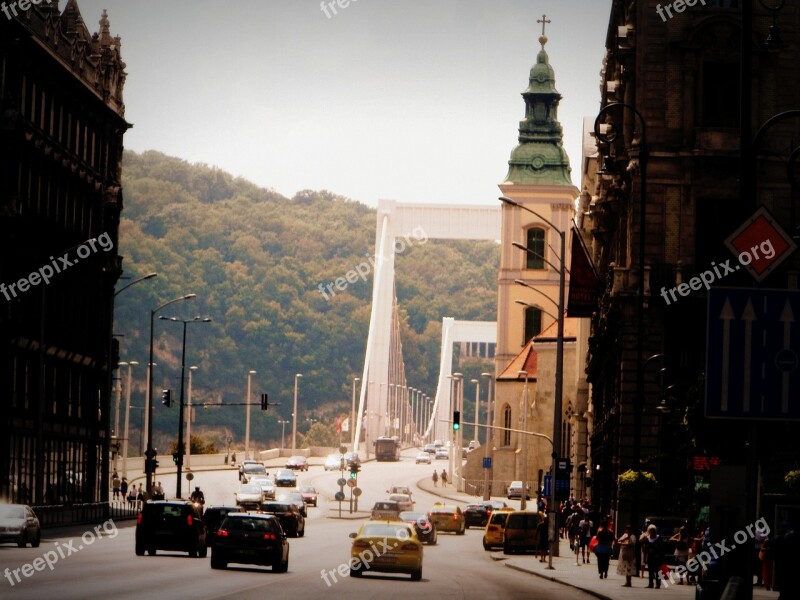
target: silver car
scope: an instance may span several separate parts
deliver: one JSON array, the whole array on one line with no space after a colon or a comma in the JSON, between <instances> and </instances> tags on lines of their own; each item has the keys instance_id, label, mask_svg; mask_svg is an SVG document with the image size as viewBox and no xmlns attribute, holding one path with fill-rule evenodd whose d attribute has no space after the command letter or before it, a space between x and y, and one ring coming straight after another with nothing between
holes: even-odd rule
<instances>
[{"instance_id":1,"label":"silver car","mask_svg":"<svg viewBox=\"0 0 800 600\"><path fill-rule=\"evenodd\" d=\"M250 484L245 484L240 486L235 495L236 497L236 503L243 508L249 508L258 509L264 499L264 495L260 485Z\"/></svg>"},{"instance_id":2,"label":"silver car","mask_svg":"<svg viewBox=\"0 0 800 600\"><path fill-rule=\"evenodd\" d=\"M250 479L249 484L254 485L258 485L261 487L265 500L275 500L275 485L273 480L270 477L258 475L260 476L254 476Z\"/></svg>"},{"instance_id":3,"label":"silver car","mask_svg":"<svg viewBox=\"0 0 800 600\"><path fill-rule=\"evenodd\" d=\"M0 542L16 542L19 548L24 548L28 542L33 547L40 546L41 534L40 523L30 506L19 504L0 504Z\"/></svg>"}]
</instances>

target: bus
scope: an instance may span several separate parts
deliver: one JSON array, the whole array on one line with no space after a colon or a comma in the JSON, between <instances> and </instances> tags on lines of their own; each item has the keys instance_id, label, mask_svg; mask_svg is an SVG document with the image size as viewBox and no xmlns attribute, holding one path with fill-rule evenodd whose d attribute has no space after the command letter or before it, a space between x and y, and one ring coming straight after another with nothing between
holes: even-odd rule
<instances>
[{"instance_id":1,"label":"bus","mask_svg":"<svg viewBox=\"0 0 800 600\"><path fill-rule=\"evenodd\" d=\"M375 456L377 461L400 461L400 442L396 438L388 437L380 437L374 442L375 450Z\"/></svg>"}]
</instances>

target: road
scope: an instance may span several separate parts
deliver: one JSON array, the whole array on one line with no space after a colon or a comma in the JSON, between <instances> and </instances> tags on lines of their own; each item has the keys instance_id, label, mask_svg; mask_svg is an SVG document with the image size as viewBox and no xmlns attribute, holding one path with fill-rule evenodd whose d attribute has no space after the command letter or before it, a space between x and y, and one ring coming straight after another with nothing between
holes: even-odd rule
<instances>
[{"instance_id":1,"label":"road","mask_svg":"<svg viewBox=\"0 0 800 600\"><path fill-rule=\"evenodd\" d=\"M209 560L161 552L156 557L134 555L134 522L107 523L97 538L90 527L74 528L68 531L45 531L41 547L20 549L13 545L0 545L0 597L7 599L30 599L151 598L190 599L220 598L254 599L291 597L295 600L326 598L392 598L407 594L419 599L484 599L488 600L590 598L579 591L504 567L502 562L494 562L481 546L481 530L471 529L463 536L440 534L438 545L424 548L423 581L414 583L405 575L366 574L359 579L329 575L327 584L320 572L334 570L349 559L350 531L356 531L362 521L327 518L337 504L333 499L339 472L324 472L320 466L299 475L299 483L315 485L321 493L318 508L310 507L305 538L290 539L289 573L276 575L267 568L235 566L224 572L210 570ZM414 465L415 451L407 451L400 463L365 463L358 479L363 492L361 508L370 507L374 501L383 498L390 484L412 485L418 510L427 511L438 498L415 487L416 482L431 475L434 465L441 471L444 461L428 465ZM201 486L209 503L231 503L238 483L236 472L232 471L199 473L195 482ZM42 570L27 576L19 570L19 583L12 572L37 558L60 549L64 557L58 556L52 570L38 562Z\"/></svg>"}]
</instances>

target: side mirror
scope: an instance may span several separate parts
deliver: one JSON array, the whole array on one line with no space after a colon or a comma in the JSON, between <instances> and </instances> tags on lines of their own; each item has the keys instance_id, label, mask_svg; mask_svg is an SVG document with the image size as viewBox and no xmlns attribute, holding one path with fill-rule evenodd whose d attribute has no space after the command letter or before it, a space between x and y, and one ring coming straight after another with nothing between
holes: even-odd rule
<instances>
[{"instance_id":1,"label":"side mirror","mask_svg":"<svg viewBox=\"0 0 800 600\"><path fill-rule=\"evenodd\" d=\"M355 539L357 537L357 533L353 532L351 533L350 533L348 537L352 539Z\"/></svg>"}]
</instances>

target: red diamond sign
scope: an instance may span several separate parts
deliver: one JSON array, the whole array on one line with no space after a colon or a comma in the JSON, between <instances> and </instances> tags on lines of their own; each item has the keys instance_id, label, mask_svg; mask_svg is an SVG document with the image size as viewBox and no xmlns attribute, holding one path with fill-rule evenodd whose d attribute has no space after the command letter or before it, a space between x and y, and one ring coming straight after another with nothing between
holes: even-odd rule
<instances>
[{"instance_id":1,"label":"red diamond sign","mask_svg":"<svg viewBox=\"0 0 800 600\"><path fill-rule=\"evenodd\" d=\"M756 281L761 281L775 269L781 263L793 253L797 246L792 239L776 221L769 211L762 206L726 240L725 244L737 257L741 265L747 269Z\"/></svg>"}]
</instances>

